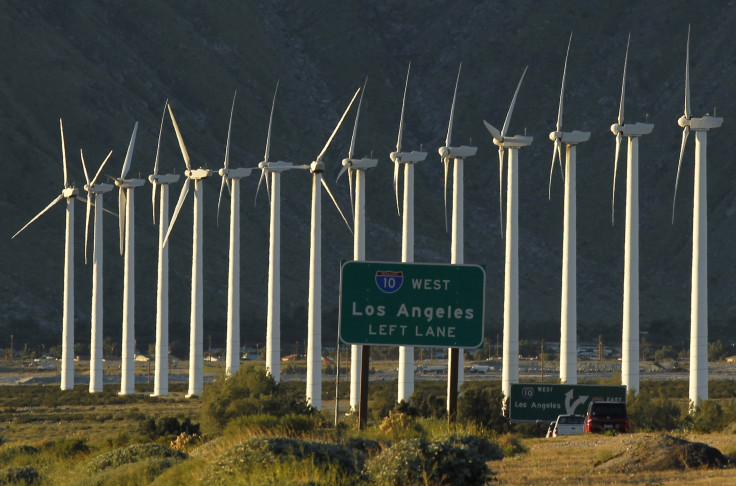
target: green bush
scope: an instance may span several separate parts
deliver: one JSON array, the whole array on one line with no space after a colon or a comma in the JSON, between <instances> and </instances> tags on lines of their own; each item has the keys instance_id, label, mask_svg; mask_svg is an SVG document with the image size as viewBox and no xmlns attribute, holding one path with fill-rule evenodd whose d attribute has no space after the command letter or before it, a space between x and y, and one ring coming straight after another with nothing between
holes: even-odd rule
<instances>
[{"instance_id":1,"label":"green bush","mask_svg":"<svg viewBox=\"0 0 736 486\"><path fill-rule=\"evenodd\" d=\"M301 395L289 394L264 371L253 367L242 367L227 379L221 379L211 384L205 386L202 402L202 414L206 424L216 432L221 431L227 423L237 417L251 415L266 414L279 417L289 414L300 414L307 415L314 412Z\"/></svg>"},{"instance_id":2,"label":"green bush","mask_svg":"<svg viewBox=\"0 0 736 486\"><path fill-rule=\"evenodd\" d=\"M231 434L246 429L276 430L286 435L297 435L312 431L321 428L324 424L324 418L318 414L305 415L289 414L279 417L267 414L260 414L256 415L246 415L234 418L228 422L224 430L224 434Z\"/></svg>"},{"instance_id":3,"label":"green bush","mask_svg":"<svg viewBox=\"0 0 736 486\"><path fill-rule=\"evenodd\" d=\"M435 383L424 384L426 383L418 383L414 392L409 398L408 403L404 404L399 404L398 410L413 416L428 418L443 418L446 414L446 387L443 382L439 384L443 386L431 386Z\"/></svg>"},{"instance_id":4,"label":"green bush","mask_svg":"<svg viewBox=\"0 0 736 486\"><path fill-rule=\"evenodd\" d=\"M185 418L181 423L178 418L171 416L166 417L162 417L157 420L153 418L148 418L140 423L138 432L142 436L153 441L162 438L168 441L172 440L182 433L193 435L201 435L199 424L193 424L189 418Z\"/></svg>"},{"instance_id":5,"label":"green bush","mask_svg":"<svg viewBox=\"0 0 736 486\"><path fill-rule=\"evenodd\" d=\"M490 459L485 457L476 449L455 442L451 439L441 442L430 442L420 439L409 439L395 444L366 463L366 470L371 482L379 486L420 485L437 485L462 486L483 485L490 479L491 473L485 462Z\"/></svg>"},{"instance_id":6,"label":"green bush","mask_svg":"<svg viewBox=\"0 0 736 486\"><path fill-rule=\"evenodd\" d=\"M67 437L58 440L49 442L45 444L45 448L53 455L59 458L70 458L82 454L88 454L90 449L87 443L87 439L79 437Z\"/></svg>"},{"instance_id":7,"label":"green bush","mask_svg":"<svg viewBox=\"0 0 736 486\"><path fill-rule=\"evenodd\" d=\"M88 472L95 473L111 468L144 460L155 459L171 459L177 461L185 459L186 455L167 446L152 443L148 444L135 444L101 454L93 458L87 463L85 468Z\"/></svg>"},{"instance_id":8,"label":"green bush","mask_svg":"<svg viewBox=\"0 0 736 486\"><path fill-rule=\"evenodd\" d=\"M32 456L37 454L40 452L38 448L24 444L4 444L0 449L0 464L8 464L16 458L23 456Z\"/></svg>"},{"instance_id":9,"label":"green bush","mask_svg":"<svg viewBox=\"0 0 736 486\"><path fill-rule=\"evenodd\" d=\"M36 468L32 466L28 465L27 466L13 467L7 468L1 471L0 472L0 485L7 485L20 484L28 486L40 484L40 477Z\"/></svg>"},{"instance_id":10,"label":"green bush","mask_svg":"<svg viewBox=\"0 0 736 486\"><path fill-rule=\"evenodd\" d=\"M718 402L714 400L706 400L701 402L694 413L686 416L682 421L682 428L693 431L707 433L720 431L724 430L727 426L736 420L736 408L733 400L725 400Z\"/></svg>"},{"instance_id":11,"label":"green bush","mask_svg":"<svg viewBox=\"0 0 736 486\"><path fill-rule=\"evenodd\" d=\"M499 433L509 432L510 428L510 424L508 418L503 415L503 392L498 384L491 384L483 382L468 382L462 388L462 395L458 402L458 411L459 419L465 422L472 422Z\"/></svg>"},{"instance_id":12,"label":"green bush","mask_svg":"<svg viewBox=\"0 0 736 486\"><path fill-rule=\"evenodd\" d=\"M78 483L78 486L116 484L130 486L144 486L149 484L166 470L180 462L180 460L171 458L143 458L138 461L120 465L116 467L108 468L86 477Z\"/></svg>"},{"instance_id":13,"label":"green bush","mask_svg":"<svg viewBox=\"0 0 736 486\"><path fill-rule=\"evenodd\" d=\"M627 410L631 425L633 431L671 431L679 428L681 412L679 407L664 397L652 398L649 392L643 391L636 395L632 392L627 395Z\"/></svg>"}]
</instances>

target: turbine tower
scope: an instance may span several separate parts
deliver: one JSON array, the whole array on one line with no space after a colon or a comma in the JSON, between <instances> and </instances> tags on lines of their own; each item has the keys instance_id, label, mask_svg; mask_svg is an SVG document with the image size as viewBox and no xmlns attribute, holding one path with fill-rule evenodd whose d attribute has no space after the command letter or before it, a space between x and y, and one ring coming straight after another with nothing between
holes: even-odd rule
<instances>
[{"instance_id":1,"label":"turbine tower","mask_svg":"<svg viewBox=\"0 0 736 486\"><path fill-rule=\"evenodd\" d=\"M398 133L396 151L391 153L390 157L394 164L394 189L398 213L402 220L402 262L414 263L414 165L426 159L427 153L414 151L408 152L402 152L403 123L404 119L406 98L411 65L408 65ZM398 382L397 402L407 401L414 391L414 347L400 346L399 351ZM399 192L398 187L401 164L404 164L403 216L399 205ZM351 388L351 406L353 405L352 400L352 385Z\"/></svg>"},{"instance_id":2,"label":"turbine tower","mask_svg":"<svg viewBox=\"0 0 736 486\"><path fill-rule=\"evenodd\" d=\"M464 159L475 155L478 147L463 146L451 147L451 138L457 92L462 66L461 62L458 71L449 120L445 146L438 149L441 160L444 165L444 185L445 225L447 229L447 185L450 160L454 158L453 181L453 194L451 260L450 264L464 264L464 246L463 233L464 215L463 208L464 190L463 171ZM458 348L450 348L448 354L448 383L447 406L451 416L455 409L450 403L456 399L456 388L462 384L463 378L464 357ZM451 371L456 363L457 371L457 381L453 387L454 378Z\"/></svg>"},{"instance_id":3,"label":"turbine tower","mask_svg":"<svg viewBox=\"0 0 736 486\"><path fill-rule=\"evenodd\" d=\"M340 127L359 92L360 88L356 92L325 145L314 161L307 165L298 167L309 171L312 175L310 241L308 318L307 358L306 393L307 403L316 409L321 409L322 378L321 373L321 286L321 189L323 185L349 228L349 224L322 175L325 167L322 158Z\"/></svg>"},{"instance_id":4,"label":"turbine tower","mask_svg":"<svg viewBox=\"0 0 736 486\"><path fill-rule=\"evenodd\" d=\"M103 367L103 214L103 194L112 190L114 186L110 184L96 183L104 167L112 154L112 150L106 157L92 180L90 180L82 150L80 148L80 154L86 182L84 189L88 195L86 204L85 239L84 257L87 264L87 254L89 226L92 204L95 208L94 220L92 293L91 314L90 374L89 379L89 393L95 393L102 392L104 372Z\"/></svg>"},{"instance_id":5,"label":"turbine tower","mask_svg":"<svg viewBox=\"0 0 736 486\"><path fill-rule=\"evenodd\" d=\"M133 131L124 162L120 177L115 179L115 184L119 189L119 214L120 252L124 260L122 335L121 384L120 395L134 394L135 388L135 363L134 359L135 345L134 331L135 327L135 274L134 270L135 254L134 243L135 239L134 196L134 189L141 186L145 183L145 179L126 179L130 167L137 134L138 122L136 122Z\"/></svg>"},{"instance_id":6,"label":"turbine tower","mask_svg":"<svg viewBox=\"0 0 736 486\"><path fill-rule=\"evenodd\" d=\"M279 84L277 81L271 108L264 158L257 166L262 170L256 194L257 198L261 183L265 178L267 191L270 202L269 262L268 277L267 305L266 372L278 383L280 379L280 258L280 222L281 218L280 195L280 173L297 168L292 162L277 161L273 162L269 161L270 150L271 130L276 99Z\"/></svg>"},{"instance_id":7,"label":"turbine tower","mask_svg":"<svg viewBox=\"0 0 736 486\"><path fill-rule=\"evenodd\" d=\"M519 381L518 349L519 345L519 314L518 227L518 152L520 148L530 145L534 141L532 137L518 135L510 137L506 136L519 90L523 81L527 68L525 68L512 99L505 121L500 131L484 120L484 124L493 138L493 143L498 146L499 164L499 201L501 228L503 228L503 180L504 150L508 147L507 201L505 263L505 281L504 292L502 389L505 399L510 397L511 385Z\"/></svg>"},{"instance_id":8,"label":"turbine tower","mask_svg":"<svg viewBox=\"0 0 736 486\"><path fill-rule=\"evenodd\" d=\"M232 119L237 92L236 90L232 103L224 161L224 167L218 171L222 179L218 204L218 222L220 203L224 186L228 185L230 192L230 226L229 249L228 289L226 362L226 375L229 376L239 370L240 360L240 190L239 185L240 179L249 176L252 170L251 168L229 168L230 142Z\"/></svg>"},{"instance_id":9,"label":"turbine tower","mask_svg":"<svg viewBox=\"0 0 736 486\"><path fill-rule=\"evenodd\" d=\"M565 189L564 196L563 244L562 269L561 316L560 360L560 382L568 384L577 384L577 359L576 350L577 346L576 303L576 146L588 140L591 132L574 131L570 132L562 132L563 102L567 63L572 37L572 33L569 40L564 66L557 121L556 131L550 133L549 138L554 142L552 163L550 171L549 195L551 199L551 184L555 158L559 156L559 164L562 165L562 143L566 146L564 185Z\"/></svg>"},{"instance_id":10,"label":"turbine tower","mask_svg":"<svg viewBox=\"0 0 736 486\"><path fill-rule=\"evenodd\" d=\"M354 152L357 130L362 102L367 82L366 78L358 105L348 157L342 160L343 167L337 177L337 181L347 170L348 174L350 196L354 227L354 238L353 259L357 261L365 260L365 170L376 167L379 160L365 157L358 159L354 159ZM363 360L362 353L369 353L370 348L357 345L351 345L351 375L350 402L351 410L354 411L359 404L360 390L360 373ZM355 190L353 183L355 179Z\"/></svg>"},{"instance_id":11,"label":"turbine tower","mask_svg":"<svg viewBox=\"0 0 736 486\"><path fill-rule=\"evenodd\" d=\"M194 182L192 264L190 326L189 383L187 397L201 395L203 388L203 180L212 175L211 170L202 168L192 169L189 156L170 104L167 107L175 130L186 168L185 173L185 181L164 240L164 246L166 245L179 213L188 193L190 182Z\"/></svg>"},{"instance_id":12,"label":"turbine tower","mask_svg":"<svg viewBox=\"0 0 736 486\"><path fill-rule=\"evenodd\" d=\"M689 393L690 409L693 413L701 401L708 399L708 317L707 294L707 136L708 130L721 127L723 118L706 115L699 118L692 117L690 102L689 53L690 29L688 29L686 60L684 115L678 119L678 125L683 127L683 133L673 201L673 222L674 220L674 207L681 165L688 136L690 131L695 131L695 153L693 211L693 236L691 294L691 323Z\"/></svg>"},{"instance_id":13,"label":"turbine tower","mask_svg":"<svg viewBox=\"0 0 736 486\"><path fill-rule=\"evenodd\" d=\"M168 374L169 340L168 336L169 312L168 298L169 282L169 251L168 246L164 245L165 235L168 227L169 209L169 185L179 181L179 174L158 174L158 167L161 137L163 125L168 105L167 99L163 112L153 173L148 178L152 186L152 200L153 222L156 223L156 195L157 187L161 185L161 191L159 197L159 217L158 248L159 252L157 270L156 331L155 363L153 396L168 396Z\"/></svg>"},{"instance_id":14,"label":"turbine tower","mask_svg":"<svg viewBox=\"0 0 736 486\"><path fill-rule=\"evenodd\" d=\"M621 143L623 136L628 137L626 185L626 203L624 265L622 344L622 359L621 372L622 384L626 386L628 391L639 392L639 198L638 194L639 152L639 137L651 133L654 127L652 124L639 123L624 125L624 108L627 64L630 39L629 34L625 58L619 111L617 122L610 127L616 138L612 200L612 225L614 221L614 208L617 168Z\"/></svg>"},{"instance_id":15,"label":"turbine tower","mask_svg":"<svg viewBox=\"0 0 736 486\"><path fill-rule=\"evenodd\" d=\"M62 352L60 386L61 390L70 390L74 388L74 270L73 262L74 244L73 228L74 224L74 200L79 194L78 189L68 182L68 176L63 124L60 118L60 127L63 173L63 187L61 193L39 213L10 238L13 239L64 198L66 200L64 270L63 308L62 317Z\"/></svg>"}]
</instances>

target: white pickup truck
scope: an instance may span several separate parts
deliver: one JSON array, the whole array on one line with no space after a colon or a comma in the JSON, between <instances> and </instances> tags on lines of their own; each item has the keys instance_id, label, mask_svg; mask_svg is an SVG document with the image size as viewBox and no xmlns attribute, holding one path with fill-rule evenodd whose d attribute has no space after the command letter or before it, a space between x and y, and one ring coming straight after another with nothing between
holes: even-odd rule
<instances>
[{"instance_id":1,"label":"white pickup truck","mask_svg":"<svg viewBox=\"0 0 736 486\"><path fill-rule=\"evenodd\" d=\"M583 435L584 418L583 416L575 415L559 415L556 421L552 432L552 436L555 437L569 435Z\"/></svg>"}]
</instances>

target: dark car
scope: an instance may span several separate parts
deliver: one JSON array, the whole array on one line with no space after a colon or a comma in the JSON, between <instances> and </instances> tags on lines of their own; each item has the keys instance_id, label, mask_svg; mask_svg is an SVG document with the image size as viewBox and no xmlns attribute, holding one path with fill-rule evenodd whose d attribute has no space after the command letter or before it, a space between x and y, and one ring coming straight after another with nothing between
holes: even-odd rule
<instances>
[{"instance_id":1,"label":"dark car","mask_svg":"<svg viewBox=\"0 0 736 486\"><path fill-rule=\"evenodd\" d=\"M625 403L621 403L601 401L594 401L589 404L587 413L585 418L583 430L584 433L600 433L608 430L625 433L629 431L630 426Z\"/></svg>"}]
</instances>

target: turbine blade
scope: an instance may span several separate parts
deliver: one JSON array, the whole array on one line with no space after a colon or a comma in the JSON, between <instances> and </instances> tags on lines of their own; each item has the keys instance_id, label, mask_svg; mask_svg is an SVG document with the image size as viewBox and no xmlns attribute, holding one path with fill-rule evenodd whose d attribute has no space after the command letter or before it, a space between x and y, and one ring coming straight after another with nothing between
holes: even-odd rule
<instances>
[{"instance_id":1,"label":"turbine blade","mask_svg":"<svg viewBox=\"0 0 736 486\"><path fill-rule=\"evenodd\" d=\"M63 194L60 194L50 203L17 232L10 238L13 239L38 219L45 213L61 200L64 198Z\"/></svg>"},{"instance_id":2,"label":"turbine blade","mask_svg":"<svg viewBox=\"0 0 736 486\"><path fill-rule=\"evenodd\" d=\"M454 117L454 113L457 93L459 82L462 65L462 63L460 63L458 71L451 109L450 117L448 125L448 129L445 146L449 147L451 143L451 136Z\"/></svg>"},{"instance_id":3,"label":"turbine blade","mask_svg":"<svg viewBox=\"0 0 736 486\"><path fill-rule=\"evenodd\" d=\"M676 196L679 182L679 178L681 166L683 160L684 152L686 144L690 129L689 126L685 126L683 131L680 154L676 179L675 188L675 192L673 198L672 223L674 223L674 219Z\"/></svg>"},{"instance_id":4,"label":"turbine blade","mask_svg":"<svg viewBox=\"0 0 736 486\"><path fill-rule=\"evenodd\" d=\"M164 239L163 246L166 246L169 236L172 230L181 209L186 198L189 189L190 179L186 177L179 198L171 219Z\"/></svg>"},{"instance_id":5,"label":"turbine blade","mask_svg":"<svg viewBox=\"0 0 736 486\"><path fill-rule=\"evenodd\" d=\"M408 86L410 72L411 66L411 62L409 62L406 78L405 87L402 103L402 108L401 112L399 129L398 134L396 150L397 152L401 152L401 148L403 131L403 124L406 98ZM397 194L397 206L398 204L398 192Z\"/></svg>"},{"instance_id":6,"label":"turbine blade","mask_svg":"<svg viewBox=\"0 0 736 486\"><path fill-rule=\"evenodd\" d=\"M263 168L261 170L261 174L258 182L257 189L254 199L254 207L256 206L257 202L257 198L260 188L265 176L266 176L266 170L267 169Z\"/></svg>"},{"instance_id":7,"label":"turbine blade","mask_svg":"<svg viewBox=\"0 0 736 486\"><path fill-rule=\"evenodd\" d=\"M487 129L493 138L500 141L502 140L502 135L500 131L491 125L491 124L484 120L484 124Z\"/></svg>"},{"instance_id":8,"label":"turbine blade","mask_svg":"<svg viewBox=\"0 0 736 486\"><path fill-rule=\"evenodd\" d=\"M685 117L689 119L691 117L690 102L690 91L689 68L689 54L690 32L690 24L688 27L688 32L686 56L686 65L685 88L685 100L684 111Z\"/></svg>"},{"instance_id":9,"label":"turbine blade","mask_svg":"<svg viewBox=\"0 0 736 486\"><path fill-rule=\"evenodd\" d=\"M157 185L159 185L155 182L156 181L152 182L152 204L153 222L154 226L156 223L156 199Z\"/></svg>"},{"instance_id":10,"label":"turbine blade","mask_svg":"<svg viewBox=\"0 0 736 486\"><path fill-rule=\"evenodd\" d=\"M119 187L118 203L119 207L118 217L119 227L119 232L120 254L123 255L125 248L124 244L125 236L125 227L127 215L127 196L124 187Z\"/></svg>"},{"instance_id":11,"label":"turbine blade","mask_svg":"<svg viewBox=\"0 0 736 486\"><path fill-rule=\"evenodd\" d=\"M353 231L344 214L328 185L324 177L320 177L320 180L326 191L330 197L333 203L337 209L345 223L352 235Z\"/></svg>"},{"instance_id":12,"label":"turbine blade","mask_svg":"<svg viewBox=\"0 0 736 486\"><path fill-rule=\"evenodd\" d=\"M85 231L85 237L84 254L84 258L85 264L87 264L88 244L89 225L90 221L92 201L91 202L92 194L91 192L86 202L86 208Z\"/></svg>"},{"instance_id":13,"label":"turbine blade","mask_svg":"<svg viewBox=\"0 0 736 486\"><path fill-rule=\"evenodd\" d=\"M524 70L521 77L514 94L503 126L501 132L501 137L506 135L511 118L517 97L520 88L528 68L528 65Z\"/></svg>"},{"instance_id":14,"label":"turbine blade","mask_svg":"<svg viewBox=\"0 0 736 486\"><path fill-rule=\"evenodd\" d=\"M571 43L572 37L572 31L571 33L567 49L563 73L559 104L556 131L561 131L562 124L563 106L564 91L567 65Z\"/></svg>"},{"instance_id":15,"label":"turbine blade","mask_svg":"<svg viewBox=\"0 0 736 486\"><path fill-rule=\"evenodd\" d=\"M91 186L91 184L88 173L85 160L82 149L80 149L80 157L82 162L84 175L88 186Z\"/></svg>"},{"instance_id":16,"label":"turbine blade","mask_svg":"<svg viewBox=\"0 0 736 486\"><path fill-rule=\"evenodd\" d=\"M315 161L319 162L324 155L344 120L352 105L358 94L362 89L358 88L335 128L327 141L327 142L315 160Z\"/></svg>"},{"instance_id":17,"label":"turbine blade","mask_svg":"<svg viewBox=\"0 0 736 486\"><path fill-rule=\"evenodd\" d=\"M398 187L400 167L400 162L394 162L394 177L393 179L395 196L396 200L396 204L398 215L401 216L401 212L399 202L399 196Z\"/></svg>"},{"instance_id":18,"label":"turbine blade","mask_svg":"<svg viewBox=\"0 0 736 486\"><path fill-rule=\"evenodd\" d=\"M558 157L558 163L560 170L560 176L563 183L564 183L564 177L565 177L563 168L562 163L562 145L561 140L558 139L555 145L557 149Z\"/></svg>"},{"instance_id":19,"label":"turbine blade","mask_svg":"<svg viewBox=\"0 0 736 486\"><path fill-rule=\"evenodd\" d=\"M158 169L160 148L163 128L165 117L168 105L168 99L166 99L165 104L162 115L157 145L156 156L154 166L153 174L158 176ZM156 214L154 209L154 215ZM154 216L154 220L155 220L155 216Z\"/></svg>"},{"instance_id":20,"label":"turbine blade","mask_svg":"<svg viewBox=\"0 0 736 486\"><path fill-rule=\"evenodd\" d=\"M138 127L138 122L136 121L132 135L130 140L120 178L124 180L130 168L132 160L132 156L136 140L137 133Z\"/></svg>"},{"instance_id":21,"label":"turbine blade","mask_svg":"<svg viewBox=\"0 0 736 486\"><path fill-rule=\"evenodd\" d=\"M237 90L235 90L232 103L230 116L228 128L228 133L226 145L224 164L224 168L228 169L229 165L230 143L231 138L231 134L232 120L234 111L234 107L237 94ZM218 210L218 216L219 214L219 208ZM220 193L222 193L222 188ZM225 180L223 177L223 181Z\"/></svg>"},{"instance_id":22,"label":"turbine blade","mask_svg":"<svg viewBox=\"0 0 736 486\"><path fill-rule=\"evenodd\" d=\"M365 92L368 77L366 76L356 112L356 114L352 136L348 157L349 159L353 159L354 151L357 130L362 102L363 97Z\"/></svg>"},{"instance_id":23,"label":"turbine blade","mask_svg":"<svg viewBox=\"0 0 736 486\"><path fill-rule=\"evenodd\" d=\"M336 182L339 181L339 180L344 173L350 168L351 164L345 164L339 172L337 178L336 177Z\"/></svg>"},{"instance_id":24,"label":"turbine blade","mask_svg":"<svg viewBox=\"0 0 736 486\"><path fill-rule=\"evenodd\" d=\"M548 189L548 199L551 199L551 184L553 175L554 167L554 163L558 153L557 148L558 142L557 138L554 143L553 150L553 156L550 171Z\"/></svg>"},{"instance_id":25,"label":"turbine blade","mask_svg":"<svg viewBox=\"0 0 736 486\"><path fill-rule=\"evenodd\" d=\"M93 179L91 184L94 185L96 182L103 169L109 160L113 152L114 151L110 151L98 169L98 170Z\"/></svg>"},{"instance_id":26,"label":"turbine blade","mask_svg":"<svg viewBox=\"0 0 736 486\"><path fill-rule=\"evenodd\" d=\"M227 176L223 175L220 189L218 199L217 211L216 222L216 226L219 227L219 216L221 201L222 196L224 187L225 187L226 183Z\"/></svg>"},{"instance_id":27,"label":"turbine blade","mask_svg":"<svg viewBox=\"0 0 736 486\"><path fill-rule=\"evenodd\" d=\"M617 170L621 144L622 136L621 132L616 133L616 148L614 164L613 186L612 193L612 211L611 217L612 227L614 224L615 192L616 188L617 174Z\"/></svg>"},{"instance_id":28,"label":"turbine blade","mask_svg":"<svg viewBox=\"0 0 736 486\"><path fill-rule=\"evenodd\" d=\"M272 103L271 111L269 119L269 124L266 144L264 156L264 162L269 162L270 147L271 133L272 123L275 105L276 98L279 86L280 80L277 80L277 84L275 90Z\"/></svg>"},{"instance_id":29,"label":"turbine blade","mask_svg":"<svg viewBox=\"0 0 736 486\"><path fill-rule=\"evenodd\" d=\"M629 34L627 44L625 59L623 74L621 96L620 101L620 105L618 117L618 124L623 126L624 122L624 104L625 96L626 76L628 57L629 48L630 42L630 32Z\"/></svg>"},{"instance_id":30,"label":"turbine blade","mask_svg":"<svg viewBox=\"0 0 736 486\"><path fill-rule=\"evenodd\" d=\"M65 140L63 126L63 122L60 117L60 129L61 143L63 162L63 171L64 187L68 187L68 171L66 155L65 144Z\"/></svg>"},{"instance_id":31,"label":"turbine blade","mask_svg":"<svg viewBox=\"0 0 736 486\"><path fill-rule=\"evenodd\" d=\"M179 127L177 123L170 104L167 104L167 106L176 134L182 155L187 169L191 170L190 162L190 158L183 140Z\"/></svg>"},{"instance_id":32,"label":"turbine blade","mask_svg":"<svg viewBox=\"0 0 736 486\"><path fill-rule=\"evenodd\" d=\"M445 224L446 232L448 232L448 226L447 203L447 189L449 170L449 157L445 157L442 161L444 164L444 208Z\"/></svg>"},{"instance_id":33,"label":"turbine blade","mask_svg":"<svg viewBox=\"0 0 736 486\"><path fill-rule=\"evenodd\" d=\"M503 215L503 180L504 158L504 150L503 146L499 146L498 152L499 158L499 205L500 227L501 234L502 240L504 236Z\"/></svg>"},{"instance_id":34,"label":"turbine blade","mask_svg":"<svg viewBox=\"0 0 736 486\"><path fill-rule=\"evenodd\" d=\"M349 189L350 197L351 210L351 214L353 218L353 226L355 223L355 210L353 182L353 170L348 170Z\"/></svg>"}]
</instances>

